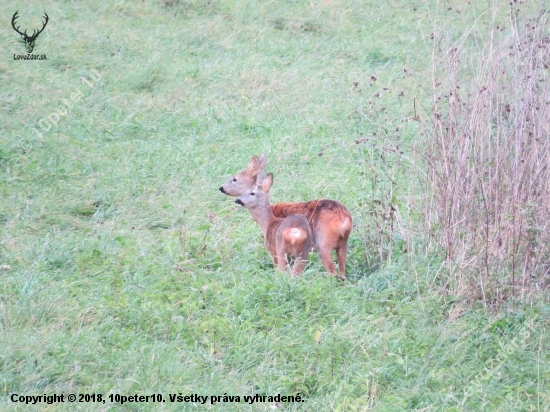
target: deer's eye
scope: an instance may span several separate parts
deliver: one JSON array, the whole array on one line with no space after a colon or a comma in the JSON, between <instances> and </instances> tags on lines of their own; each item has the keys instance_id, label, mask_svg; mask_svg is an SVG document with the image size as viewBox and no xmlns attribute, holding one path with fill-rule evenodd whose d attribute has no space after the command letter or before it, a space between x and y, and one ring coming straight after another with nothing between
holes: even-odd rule
<instances>
[{"instance_id":1,"label":"deer's eye","mask_svg":"<svg viewBox=\"0 0 550 412\"><path fill-rule=\"evenodd\" d=\"M250 195L253 196L255 195L255 192L251 192Z\"/></svg>"},{"instance_id":2,"label":"deer's eye","mask_svg":"<svg viewBox=\"0 0 550 412\"><path fill-rule=\"evenodd\" d=\"M238 179L234 178L233 177L232 182L236 182L237 180Z\"/></svg>"}]
</instances>

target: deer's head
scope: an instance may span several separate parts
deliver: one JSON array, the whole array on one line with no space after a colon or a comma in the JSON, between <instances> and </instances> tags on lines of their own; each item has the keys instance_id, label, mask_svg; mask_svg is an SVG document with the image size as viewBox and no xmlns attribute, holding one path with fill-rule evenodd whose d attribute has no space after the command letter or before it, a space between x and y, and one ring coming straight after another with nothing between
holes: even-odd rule
<instances>
[{"instance_id":1,"label":"deer's head","mask_svg":"<svg viewBox=\"0 0 550 412\"><path fill-rule=\"evenodd\" d=\"M274 174L270 173L265 176L262 176L257 182L243 193L235 202L236 203L249 209L264 209L270 207L269 202L269 191L273 183L273 175Z\"/></svg>"},{"instance_id":2,"label":"deer's head","mask_svg":"<svg viewBox=\"0 0 550 412\"><path fill-rule=\"evenodd\" d=\"M18 11L16 11L12 18L12 26L17 33L20 34L25 43L25 47L28 53L32 53L35 45L35 42L40 33L43 31L47 24L49 19L48 15L45 12L45 22L43 23L43 27L39 30L33 30L33 34L31 36L27 35L27 29L25 32L21 32L19 29L20 26L15 27L16 21L18 17Z\"/></svg>"},{"instance_id":3,"label":"deer's head","mask_svg":"<svg viewBox=\"0 0 550 412\"><path fill-rule=\"evenodd\" d=\"M258 175L265 175L264 169L265 169L267 158L265 154L259 156L253 155L246 169L237 173L233 178L229 180L218 189L224 194L235 197L242 195L246 190L255 184L258 177Z\"/></svg>"}]
</instances>

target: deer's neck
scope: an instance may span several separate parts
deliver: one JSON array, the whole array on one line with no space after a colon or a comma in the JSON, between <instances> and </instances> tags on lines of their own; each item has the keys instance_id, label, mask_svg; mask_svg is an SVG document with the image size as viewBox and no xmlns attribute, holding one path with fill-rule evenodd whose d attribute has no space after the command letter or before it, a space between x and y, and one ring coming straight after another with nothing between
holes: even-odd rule
<instances>
[{"instance_id":1,"label":"deer's neck","mask_svg":"<svg viewBox=\"0 0 550 412\"><path fill-rule=\"evenodd\" d=\"M268 233L268 229L271 224L281 219L275 217L269 204L270 203L266 203L266 204L250 210L251 213L254 219L259 225L262 231L265 240Z\"/></svg>"}]
</instances>

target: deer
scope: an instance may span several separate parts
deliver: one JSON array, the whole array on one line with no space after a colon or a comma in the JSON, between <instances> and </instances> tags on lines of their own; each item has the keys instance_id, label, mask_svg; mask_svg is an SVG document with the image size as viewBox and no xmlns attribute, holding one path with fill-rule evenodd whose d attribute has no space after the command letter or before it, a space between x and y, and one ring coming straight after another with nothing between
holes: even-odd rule
<instances>
[{"instance_id":1,"label":"deer","mask_svg":"<svg viewBox=\"0 0 550 412\"><path fill-rule=\"evenodd\" d=\"M291 215L304 215L309 224L313 235L313 243L326 270L335 276L339 277L332 259L332 251L336 251L340 279L345 281L345 268L348 239L352 229L352 216L346 207L338 201L326 199L320 199L301 202L290 202L271 204L271 209L274 216L280 218L285 218ZM234 197L240 196L258 181L259 182L266 176L265 169L267 156L263 153L260 157L256 155L252 156L246 169L236 174L219 188L222 193Z\"/></svg>"},{"instance_id":2,"label":"deer","mask_svg":"<svg viewBox=\"0 0 550 412\"><path fill-rule=\"evenodd\" d=\"M296 215L290 215L284 218L277 217L273 214L269 199L269 191L273 183L273 174L269 173L244 192L235 202L248 209L254 219L261 228L265 246L272 258L275 268L284 271L286 266L288 256L294 257L294 264L291 271L293 276L299 276L303 271L307 263L308 256L313 244L313 237L309 223L304 216Z\"/></svg>"},{"instance_id":3,"label":"deer","mask_svg":"<svg viewBox=\"0 0 550 412\"><path fill-rule=\"evenodd\" d=\"M32 53L35 45L35 42L37 38L45 28L49 20L49 17L46 12L44 16L45 20L41 29L39 30L33 30L33 34L31 36L27 35L27 30L24 32L19 31L19 26L15 27L16 21L18 17L18 10L13 15L11 23L13 28L17 33L21 35L22 38L25 43L25 46L27 53Z\"/></svg>"}]
</instances>

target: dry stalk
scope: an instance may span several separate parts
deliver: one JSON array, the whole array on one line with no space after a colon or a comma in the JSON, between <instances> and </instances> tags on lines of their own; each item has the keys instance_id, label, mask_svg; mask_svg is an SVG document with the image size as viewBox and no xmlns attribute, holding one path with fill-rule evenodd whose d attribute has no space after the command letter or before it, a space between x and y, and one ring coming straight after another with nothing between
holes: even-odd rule
<instances>
[{"instance_id":1,"label":"dry stalk","mask_svg":"<svg viewBox=\"0 0 550 412\"><path fill-rule=\"evenodd\" d=\"M486 302L497 302L547 288L550 280L550 242L548 223L550 219L550 169L548 165L550 157L550 82L548 69L550 64L550 39L548 35L548 16L544 11L536 18L520 17L515 9L510 9L509 30L500 29L495 23L488 34L483 35L477 27L446 48L441 49L444 39L434 45L433 98L432 123L425 125L427 166L426 217L427 230L434 234L444 248L451 275L452 293L468 293L472 299L480 299Z\"/></svg>"}]
</instances>

